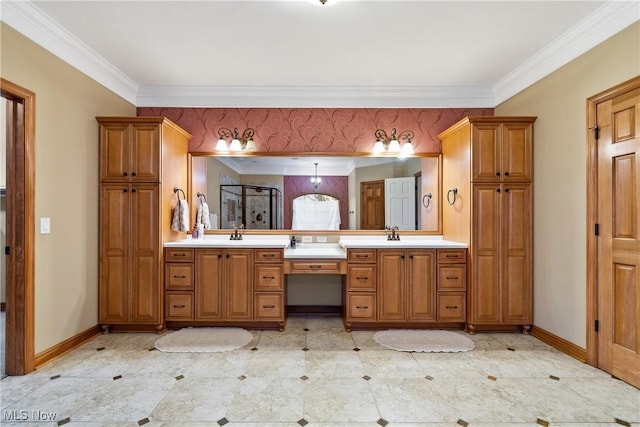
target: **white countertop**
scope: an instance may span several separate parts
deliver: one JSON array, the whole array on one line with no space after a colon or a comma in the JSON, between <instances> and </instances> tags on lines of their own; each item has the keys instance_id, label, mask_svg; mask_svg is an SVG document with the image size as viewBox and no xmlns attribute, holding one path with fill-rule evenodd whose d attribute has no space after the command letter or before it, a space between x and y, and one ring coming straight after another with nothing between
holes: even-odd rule
<instances>
[{"instance_id":1,"label":"white countertop","mask_svg":"<svg viewBox=\"0 0 640 427\"><path fill-rule=\"evenodd\" d=\"M295 248L288 248L284 250L284 259L346 259L346 249L338 243L298 243Z\"/></svg>"},{"instance_id":2,"label":"white countertop","mask_svg":"<svg viewBox=\"0 0 640 427\"><path fill-rule=\"evenodd\" d=\"M340 236L339 244L348 249L353 248L375 248L379 249L396 248L433 248L437 249L454 248L468 248L467 244L445 240L440 236L403 235L400 231L400 240L392 241L387 240L387 236Z\"/></svg>"},{"instance_id":3,"label":"white countertop","mask_svg":"<svg viewBox=\"0 0 640 427\"><path fill-rule=\"evenodd\" d=\"M190 235L185 239L164 243L164 247L191 248L281 248L286 248L289 244L289 236L243 235L243 240L230 240L230 235L205 235L203 239L192 239Z\"/></svg>"}]
</instances>

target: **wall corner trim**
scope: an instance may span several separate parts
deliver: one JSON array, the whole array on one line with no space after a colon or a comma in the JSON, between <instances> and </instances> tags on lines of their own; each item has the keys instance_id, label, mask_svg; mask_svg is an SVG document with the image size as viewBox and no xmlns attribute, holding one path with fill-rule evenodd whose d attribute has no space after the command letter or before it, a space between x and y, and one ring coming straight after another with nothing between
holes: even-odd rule
<instances>
[{"instance_id":1,"label":"wall corner trim","mask_svg":"<svg viewBox=\"0 0 640 427\"><path fill-rule=\"evenodd\" d=\"M45 364L77 348L83 344L102 334L99 326L95 325L82 332L71 337L39 353L35 357L35 364L36 370Z\"/></svg>"}]
</instances>

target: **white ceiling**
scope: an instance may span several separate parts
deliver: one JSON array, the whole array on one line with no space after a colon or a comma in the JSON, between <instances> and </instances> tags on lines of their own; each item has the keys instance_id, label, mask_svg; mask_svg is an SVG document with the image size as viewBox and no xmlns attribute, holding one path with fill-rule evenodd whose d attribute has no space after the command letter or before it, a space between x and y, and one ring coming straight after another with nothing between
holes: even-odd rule
<instances>
[{"instance_id":1,"label":"white ceiling","mask_svg":"<svg viewBox=\"0 0 640 427\"><path fill-rule=\"evenodd\" d=\"M1 1L0 17L3 21L138 106L287 107L493 107L640 18L639 0L623 1L454 1L344 0L332 6L314 6L310 0L207 1Z\"/></svg>"}]
</instances>

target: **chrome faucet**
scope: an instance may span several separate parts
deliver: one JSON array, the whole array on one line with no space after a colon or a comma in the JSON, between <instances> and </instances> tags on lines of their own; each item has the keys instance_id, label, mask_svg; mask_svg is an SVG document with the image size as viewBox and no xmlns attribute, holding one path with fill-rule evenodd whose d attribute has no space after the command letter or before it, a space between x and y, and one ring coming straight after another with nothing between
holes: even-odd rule
<instances>
[{"instance_id":1,"label":"chrome faucet","mask_svg":"<svg viewBox=\"0 0 640 427\"><path fill-rule=\"evenodd\" d=\"M230 240L243 240L243 238L241 232L244 226L244 224L241 224L240 227L234 227L234 231L230 236Z\"/></svg>"},{"instance_id":2,"label":"chrome faucet","mask_svg":"<svg viewBox=\"0 0 640 427\"><path fill-rule=\"evenodd\" d=\"M392 232L387 234L387 240L390 241L399 241L400 237L398 232L400 228L396 225L389 227L388 224L385 228L385 230Z\"/></svg>"}]
</instances>

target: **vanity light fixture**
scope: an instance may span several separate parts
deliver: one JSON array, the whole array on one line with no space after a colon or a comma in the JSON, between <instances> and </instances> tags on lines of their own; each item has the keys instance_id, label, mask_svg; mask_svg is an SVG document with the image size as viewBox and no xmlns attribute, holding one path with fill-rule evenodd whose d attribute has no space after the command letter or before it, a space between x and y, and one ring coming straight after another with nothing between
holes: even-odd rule
<instances>
[{"instance_id":1,"label":"vanity light fixture","mask_svg":"<svg viewBox=\"0 0 640 427\"><path fill-rule=\"evenodd\" d=\"M315 175L312 177L310 179L311 184L315 192L317 192L320 186L322 180L318 175L317 170L318 166L318 162L314 162L315 168Z\"/></svg>"},{"instance_id":2,"label":"vanity light fixture","mask_svg":"<svg viewBox=\"0 0 640 427\"><path fill-rule=\"evenodd\" d=\"M252 128L247 128L240 135L237 128L232 131L227 128L223 127L218 130L219 139L215 147L216 151L226 152L227 151L235 152L248 151L256 151L256 145L253 139L255 132ZM227 145L227 140L231 138L229 145Z\"/></svg>"},{"instance_id":3,"label":"vanity light fixture","mask_svg":"<svg viewBox=\"0 0 640 427\"><path fill-rule=\"evenodd\" d=\"M397 131L393 128L389 137L383 129L377 129L375 132L376 141L373 148L373 152L377 154L387 153L398 154L404 156L410 155L414 153L412 142L412 140L415 136L413 131L409 130L402 131L399 135L396 135ZM400 141L404 142L401 148Z\"/></svg>"}]
</instances>

